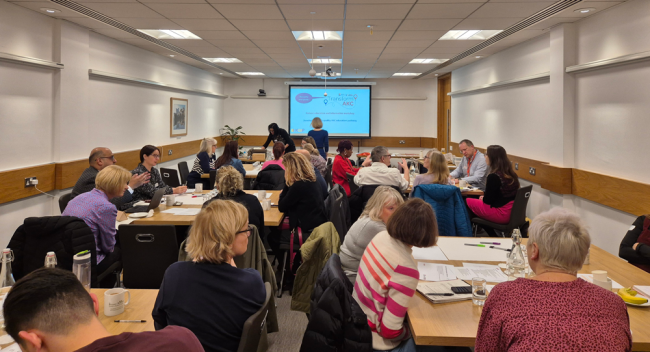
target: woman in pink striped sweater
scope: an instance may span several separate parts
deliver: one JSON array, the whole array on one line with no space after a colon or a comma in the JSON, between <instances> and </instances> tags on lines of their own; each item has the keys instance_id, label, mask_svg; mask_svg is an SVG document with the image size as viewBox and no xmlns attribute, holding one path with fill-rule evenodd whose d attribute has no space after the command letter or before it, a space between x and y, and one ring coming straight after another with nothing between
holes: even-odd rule
<instances>
[{"instance_id":1,"label":"woman in pink striped sweater","mask_svg":"<svg viewBox=\"0 0 650 352\"><path fill-rule=\"evenodd\" d=\"M377 234L367 247L361 259L353 295L367 316L373 339L373 349L377 351L391 351L395 352L420 351L415 345L407 326L404 321L409 301L415 293L419 277L416 263L412 255L412 246L429 247L435 245L438 235L438 229L436 217L430 205L420 199L410 199L398 208L388 220L387 230Z\"/></svg>"}]
</instances>

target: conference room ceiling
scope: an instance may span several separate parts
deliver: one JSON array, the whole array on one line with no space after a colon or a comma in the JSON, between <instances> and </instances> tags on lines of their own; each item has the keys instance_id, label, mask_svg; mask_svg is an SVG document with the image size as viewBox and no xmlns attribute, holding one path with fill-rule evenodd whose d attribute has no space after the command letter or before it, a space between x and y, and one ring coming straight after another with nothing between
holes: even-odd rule
<instances>
[{"instance_id":1,"label":"conference room ceiling","mask_svg":"<svg viewBox=\"0 0 650 352\"><path fill-rule=\"evenodd\" d=\"M503 30L552 5L555 1L519 0L323 0L317 1L295 0L78 0L77 3L136 29L189 30L201 40L169 39L162 40L204 58L238 58L242 63L217 63L231 72L262 72L265 76L245 76L276 78L309 78L310 65L308 59L315 58L343 59L341 64L313 64L316 72L324 72L327 65L347 79L381 78L412 79L412 76L392 76L396 73L422 73L430 70L439 64L409 64L414 59L450 59L484 40L439 40L448 30ZM61 18L88 28L95 32L226 77L237 76L178 53L54 3L46 1L8 0L13 3L56 18ZM549 28L561 23L574 22L625 1L585 0L555 15L501 40L469 57L442 68L436 74L446 73L547 32ZM343 41L296 40L291 31L343 31ZM60 13L45 13L42 8L58 9ZM574 11L585 8L592 8L587 14ZM434 73L422 78L435 78Z\"/></svg>"}]
</instances>

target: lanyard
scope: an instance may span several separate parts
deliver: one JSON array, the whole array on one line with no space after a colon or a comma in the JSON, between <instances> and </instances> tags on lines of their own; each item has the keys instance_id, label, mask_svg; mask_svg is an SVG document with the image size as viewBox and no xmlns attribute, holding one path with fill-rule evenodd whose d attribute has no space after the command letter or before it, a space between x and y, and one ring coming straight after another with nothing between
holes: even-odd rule
<instances>
[{"instance_id":1,"label":"lanyard","mask_svg":"<svg viewBox=\"0 0 650 352\"><path fill-rule=\"evenodd\" d=\"M475 153L473 155L471 161L469 158L467 162L468 163L467 170L467 176L470 176L470 171L471 165L477 153L477 151L475 151Z\"/></svg>"}]
</instances>

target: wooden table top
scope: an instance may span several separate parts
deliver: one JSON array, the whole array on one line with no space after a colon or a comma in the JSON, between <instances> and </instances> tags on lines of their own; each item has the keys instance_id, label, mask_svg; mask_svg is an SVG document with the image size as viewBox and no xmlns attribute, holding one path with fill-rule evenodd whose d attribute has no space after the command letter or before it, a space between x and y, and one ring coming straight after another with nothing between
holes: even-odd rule
<instances>
[{"instance_id":1,"label":"wooden table top","mask_svg":"<svg viewBox=\"0 0 650 352\"><path fill-rule=\"evenodd\" d=\"M111 334L116 335L126 332L132 332L134 333L146 331L154 331L154 323L152 317L152 312L158 292L156 289L128 289L131 295L131 300L122 314L110 317L104 316L104 292L108 289L91 289L91 292L96 294L98 298L100 311L98 317L102 324ZM146 320L146 323L117 323L113 320Z\"/></svg>"},{"instance_id":2,"label":"wooden table top","mask_svg":"<svg viewBox=\"0 0 650 352\"><path fill-rule=\"evenodd\" d=\"M464 197L469 196L483 196L484 192L478 189L474 189L476 190L461 191L461 195ZM403 191L404 193L409 194L412 192L413 187L412 184L412 180L407 190ZM457 187L461 187L457 184L456 185ZM403 173L402 176L404 175Z\"/></svg>"},{"instance_id":3,"label":"wooden table top","mask_svg":"<svg viewBox=\"0 0 650 352\"><path fill-rule=\"evenodd\" d=\"M439 304L433 304L417 291L409 304L408 313L408 322L417 345L465 346L469 347L474 346L482 307L474 306L471 300L458 302ZM584 265L580 273L590 273L594 270L606 270L610 278L627 288L636 285L650 285L650 274L593 245L590 250L590 265ZM632 334L634 351L650 351L650 308L627 306ZM495 265L495 262L468 261L429 261L457 266L462 266L462 262L482 263ZM464 241L460 237L458 241Z\"/></svg>"},{"instance_id":4,"label":"wooden table top","mask_svg":"<svg viewBox=\"0 0 650 352\"><path fill-rule=\"evenodd\" d=\"M250 164L244 164L243 166L247 173L246 174L245 178L249 178L254 179L256 178L259 171L258 169L258 172L253 172L255 171L255 167L254 167L251 162ZM209 173L202 173L201 178L209 179Z\"/></svg>"},{"instance_id":5,"label":"wooden table top","mask_svg":"<svg viewBox=\"0 0 650 352\"><path fill-rule=\"evenodd\" d=\"M192 225L196 215L176 215L168 213L161 213L168 208L166 205L162 204L154 210L154 216L147 218L137 219L131 224L142 225L183 225L187 226ZM265 226L279 226L284 218L284 214L280 212L276 206L272 206L270 210L264 212ZM278 204L281 191L277 190L278 191L265 191L273 195L271 197L271 202L276 205ZM203 205L183 205L175 208L199 208ZM256 194L258 191L248 190L243 191L249 194ZM202 192L206 193L207 191Z\"/></svg>"}]
</instances>

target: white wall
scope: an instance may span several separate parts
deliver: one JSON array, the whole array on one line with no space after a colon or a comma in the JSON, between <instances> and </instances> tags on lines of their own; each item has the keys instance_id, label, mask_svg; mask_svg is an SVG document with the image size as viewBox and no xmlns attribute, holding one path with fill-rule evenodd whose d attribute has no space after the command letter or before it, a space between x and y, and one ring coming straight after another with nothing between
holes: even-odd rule
<instances>
[{"instance_id":1,"label":"white wall","mask_svg":"<svg viewBox=\"0 0 650 352\"><path fill-rule=\"evenodd\" d=\"M4 62L0 62L0 171L48 163L86 158L91 149L98 146L106 146L117 152L138 149L145 144L157 145L179 143L216 135L223 124L223 100L201 95L88 77L88 69L92 69L168 83L179 86L222 93L224 89L222 78L205 71L95 33L70 22L55 19L0 0L0 52L57 61L66 65L63 70L50 70ZM55 197L41 195L0 205L0 249L7 244L13 233L26 217L59 215L58 197L70 190L48 192ZM169 138L169 109L171 97L189 99L188 136ZM160 164L164 167L175 167L178 162L186 159L190 165L195 156Z\"/></svg>"}]
</instances>

